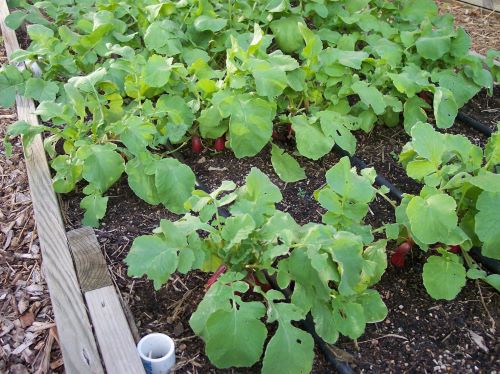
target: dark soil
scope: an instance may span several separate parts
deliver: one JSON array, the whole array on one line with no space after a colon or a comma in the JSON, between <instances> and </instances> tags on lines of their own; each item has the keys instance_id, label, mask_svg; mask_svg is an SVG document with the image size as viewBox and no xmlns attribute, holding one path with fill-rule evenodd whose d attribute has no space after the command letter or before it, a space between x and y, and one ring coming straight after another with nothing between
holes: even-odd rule
<instances>
[{"instance_id":1,"label":"dark soil","mask_svg":"<svg viewBox=\"0 0 500 374\"><path fill-rule=\"evenodd\" d=\"M484 283L470 282L453 302L434 301L426 294L421 277L425 256L420 250L414 250L411 259L403 270L389 268L376 288L380 291L389 309L389 315L384 322L368 326L365 334L358 343L343 339L336 345L346 351L353 367L361 372L491 372L500 370L500 343L495 328L500 322L500 296ZM193 335L188 323L189 318L203 296L207 274L192 272L186 276L178 275L158 292L154 291L151 282L144 279L129 279L123 261L134 238L151 232L161 218L176 219L174 215L162 208L148 205L135 196L123 180L109 191L110 198L107 214L100 229L96 231L115 279L124 297L130 305L141 335L151 332L166 332L177 341L178 372L205 373L213 372L252 373L259 371L259 366L243 370L221 370L213 368L204 354L203 342ZM339 158L331 154L316 162L298 157L299 161L306 171L307 180L292 184L284 184L274 172L270 163L269 149L267 146L258 156L238 160L227 150L217 154L206 148L200 156L186 150L180 155L207 188L213 189L226 179L232 180L240 185L252 167L257 167L267 174L281 189L284 197L278 208L290 212L299 223L321 220L321 209L312 196L314 191L324 184L324 174ZM378 126L369 134L358 134L358 156L405 192L417 193L420 186L408 178L397 162L397 156L409 138L400 127L392 128ZM500 115L498 88L493 99L481 92L463 110L492 127ZM82 215L79 206L81 195L75 193L62 197L68 227L79 227ZM367 221L376 227L393 220L393 208L380 198L372 206ZM487 138L468 127L458 123L447 132L463 134L482 146ZM313 373L333 372L317 349ZM292 144L280 144L291 152ZM390 243L387 251L393 250L394 244Z\"/></svg>"}]
</instances>

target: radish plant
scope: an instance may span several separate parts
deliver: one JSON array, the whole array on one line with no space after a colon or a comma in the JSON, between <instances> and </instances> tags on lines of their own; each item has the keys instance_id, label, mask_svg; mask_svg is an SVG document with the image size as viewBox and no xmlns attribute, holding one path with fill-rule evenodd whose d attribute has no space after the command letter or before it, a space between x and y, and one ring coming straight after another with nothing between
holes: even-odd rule
<instances>
[{"instance_id":1,"label":"radish plant","mask_svg":"<svg viewBox=\"0 0 500 374\"><path fill-rule=\"evenodd\" d=\"M193 269L217 273L210 281L210 287L190 319L190 325L194 332L205 341L207 357L219 368L251 366L262 359L264 373L302 373L311 371L313 357L313 338L295 324L311 312L317 333L327 342L334 343L341 334L355 339L363 334L366 324L383 320L388 312L378 292L369 288L379 281L386 267L385 240L370 241L354 232L346 231L340 221L336 225L311 223L301 226L287 213L277 210L275 206L282 198L280 191L260 170L253 168L240 188L227 181L211 193L196 190L185 205L189 212L177 221L162 220L153 234L137 237L126 259L130 276L146 276L153 281L156 290L166 283L174 272L186 273ZM325 188L321 194L331 187L330 195L344 179L347 185L356 188L357 184L351 185L355 174L345 160L341 164L333 168L330 175L338 174L335 184ZM358 199L358 194L349 188L338 192L341 200ZM287 298L282 290L269 289L268 278L273 276L280 288L289 290L291 297ZM223 217L218 210L227 206L231 215ZM277 323L277 329L268 329L270 323ZM272 330L272 335L266 344L267 338ZM370 187L370 183L359 177ZM356 216L355 222L363 218Z\"/></svg>"},{"instance_id":2,"label":"radish plant","mask_svg":"<svg viewBox=\"0 0 500 374\"><path fill-rule=\"evenodd\" d=\"M167 160L166 142L180 148L195 134L213 140L216 152L229 147L237 158L254 156L279 133L280 128L289 127L288 137L295 140L299 155L315 160L327 154L335 143L352 154L357 146L352 131L371 131L377 122L392 126L402 121L407 132L418 122L427 120L426 110L433 110L437 127L450 127L460 107L483 87L493 89L493 77L479 58L468 55L471 40L462 28L455 29L451 15L439 16L433 0L399 0L390 2L378 0L301 2L232 0L225 2L189 0L175 3L159 3L154 0L110 3L106 1L58 2L14 0L9 5L17 8L5 21L14 30L24 25L31 42L28 48L13 52L12 63L26 62L42 71L39 77L26 70L20 73L13 64L0 68L0 106L12 106L17 93L37 101L36 113L51 126L36 129L23 124L10 131L10 135L23 134L27 143L36 132L47 131L46 147L55 173L54 186L61 193L73 190L79 181L85 181L83 207L86 212L85 223L96 226L106 211L106 190L122 175L127 175L130 186L139 197L152 204L163 204L174 213L183 213L182 205L193 189L192 178L183 166ZM305 178L304 172L292 156L274 145L271 161L280 177L289 183ZM96 167L112 168L115 172L106 177L88 174ZM180 180L179 197L163 185L170 180ZM498 73L494 64L497 52L491 51L486 61L496 78ZM195 137L193 151L198 154L200 148ZM420 98L424 94L432 100L431 104ZM171 179L164 173L173 171Z\"/></svg>"},{"instance_id":3,"label":"radish plant","mask_svg":"<svg viewBox=\"0 0 500 374\"><path fill-rule=\"evenodd\" d=\"M431 251L431 255L424 266L423 275L424 285L431 296L438 299L454 299L466 282L466 277L474 279L481 278L500 291L500 275L488 275L479 269L468 253L472 246L480 247L484 256L500 260L500 228L498 224L500 205L500 176L497 169L500 162L500 136L498 132L493 135L486 146L484 151L461 135L441 134L425 123L418 123L411 129L412 140L404 146L400 159L410 177L424 185L418 195L406 194L396 211L397 223L388 227L388 235L392 238L410 238L424 251ZM461 257L456 252L459 245Z\"/></svg>"}]
</instances>

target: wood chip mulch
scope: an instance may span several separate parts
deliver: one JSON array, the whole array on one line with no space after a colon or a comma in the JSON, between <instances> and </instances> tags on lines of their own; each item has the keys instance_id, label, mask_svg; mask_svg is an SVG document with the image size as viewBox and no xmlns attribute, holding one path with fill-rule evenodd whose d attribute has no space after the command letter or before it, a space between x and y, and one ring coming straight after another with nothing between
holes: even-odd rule
<instances>
[{"instance_id":1,"label":"wood chip mulch","mask_svg":"<svg viewBox=\"0 0 500 374\"><path fill-rule=\"evenodd\" d=\"M62 372L63 363L58 343L58 338L49 295L42 271L40 248L35 226L33 211L21 144L15 144L12 157L6 159L4 145L0 142L0 373L13 374ZM7 126L17 120L15 109L0 109L0 138L3 138ZM7 63L3 43L0 43L0 65Z\"/></svg>"},{"instance_id":2,"label":"wood chip mulch","mask_svg":"<svg viewBox=\"0 0 500 374\"><path fill-rule=\"evenodd\" d=\"M500 50L500 13L484 8L474 6L455 0L436 0L441 14L450 13L454 15L456 24L462 26L472 39L472 49L476 52L485 55L488 49Z\"/></svg>"}]
</instances>

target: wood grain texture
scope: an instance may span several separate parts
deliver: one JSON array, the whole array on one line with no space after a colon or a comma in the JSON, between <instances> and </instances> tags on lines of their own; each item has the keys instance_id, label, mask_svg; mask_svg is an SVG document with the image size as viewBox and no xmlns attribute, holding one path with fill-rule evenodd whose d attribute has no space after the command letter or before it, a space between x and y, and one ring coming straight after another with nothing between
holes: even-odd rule
<instances>
[{"instance_id":1,"label":"wood grain texture","mask_svg":"<svg viewBox=\"0 0 500 374\"><path fill-rule=\"evenodd\" d=\"M108 273L105 258L101 252L99 244L93 230L88 227L85 227L70 231L67 234L68 241L72 252L76 270L81 289L83 293L100 288L113 285L112 281Z\"/></svg>"},{"instance_id":2,"label":"wood grain texture","mask_svg":"<svg viewBox=\"0 0 500 374\"><path fill-rule=\"evenodd\" d=\"M66 235L57 200L54 191L41 136L37 136L29 147L25 148L25 160L35 216L36 224L41 247L46 280L50 294L62 350L66 373L104 373L81 292L78 283L67 241ZM5 25L5 18L10 14L5 0L0 0L0 26L8 58L19 47L15 33ZM35 108L33 101L20 97L16 97L18 119L26 121L32 124L38 124L38 119L33 113Z\"/></svg>"},{"instance_id":3,"label":"wood grain texture","mask_svg":"<svg viewBox=\"0 0 500 374\"><path fill-rule=\"evenodd\" d=\"M488 9L493 10L497 12L500 12L500 0L459 0L459 1Z\"/></svg>"},{"instance_id":4,"label":"wood grain texture","mask_svg":"<svg viewBox=\"0 0 500 374\"><path fill-rule=\"evenodd\" d=\"M106 370L107 374L129 374L144 373L144 369L136 348L134 340L128 326L127 321L114 286L105 287L86 292L85 297Z\"/></svg>"}]
</instances>

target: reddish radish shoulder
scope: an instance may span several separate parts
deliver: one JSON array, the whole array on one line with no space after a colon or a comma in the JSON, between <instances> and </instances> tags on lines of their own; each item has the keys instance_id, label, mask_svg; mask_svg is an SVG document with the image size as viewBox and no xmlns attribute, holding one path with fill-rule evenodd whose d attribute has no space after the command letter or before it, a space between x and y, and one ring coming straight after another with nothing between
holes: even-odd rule
<instances>
[{"instance_id":1,"label":"reddish radish shoulder","mask_svg":"<svg viewBox=\"0 0 500 374\"><path fill-rule=\"evenodd\" d=\"M215 142L214 146L215 150L219 152L224 150L225 148L225 136L223 135L215 140Z\"/></svg>"},{"instance_id":2,"label":"reddish radish shoulder","mask_svg":"<svg viewBox=\"0 0 500 374\"><path fill-rule=\"evenodd\" d=\"M196 135L193 135L191 139L192 143L192 152L198 154L202 152L203 148L203 146L200 137Z\"/></svg>"}]
</instances>

